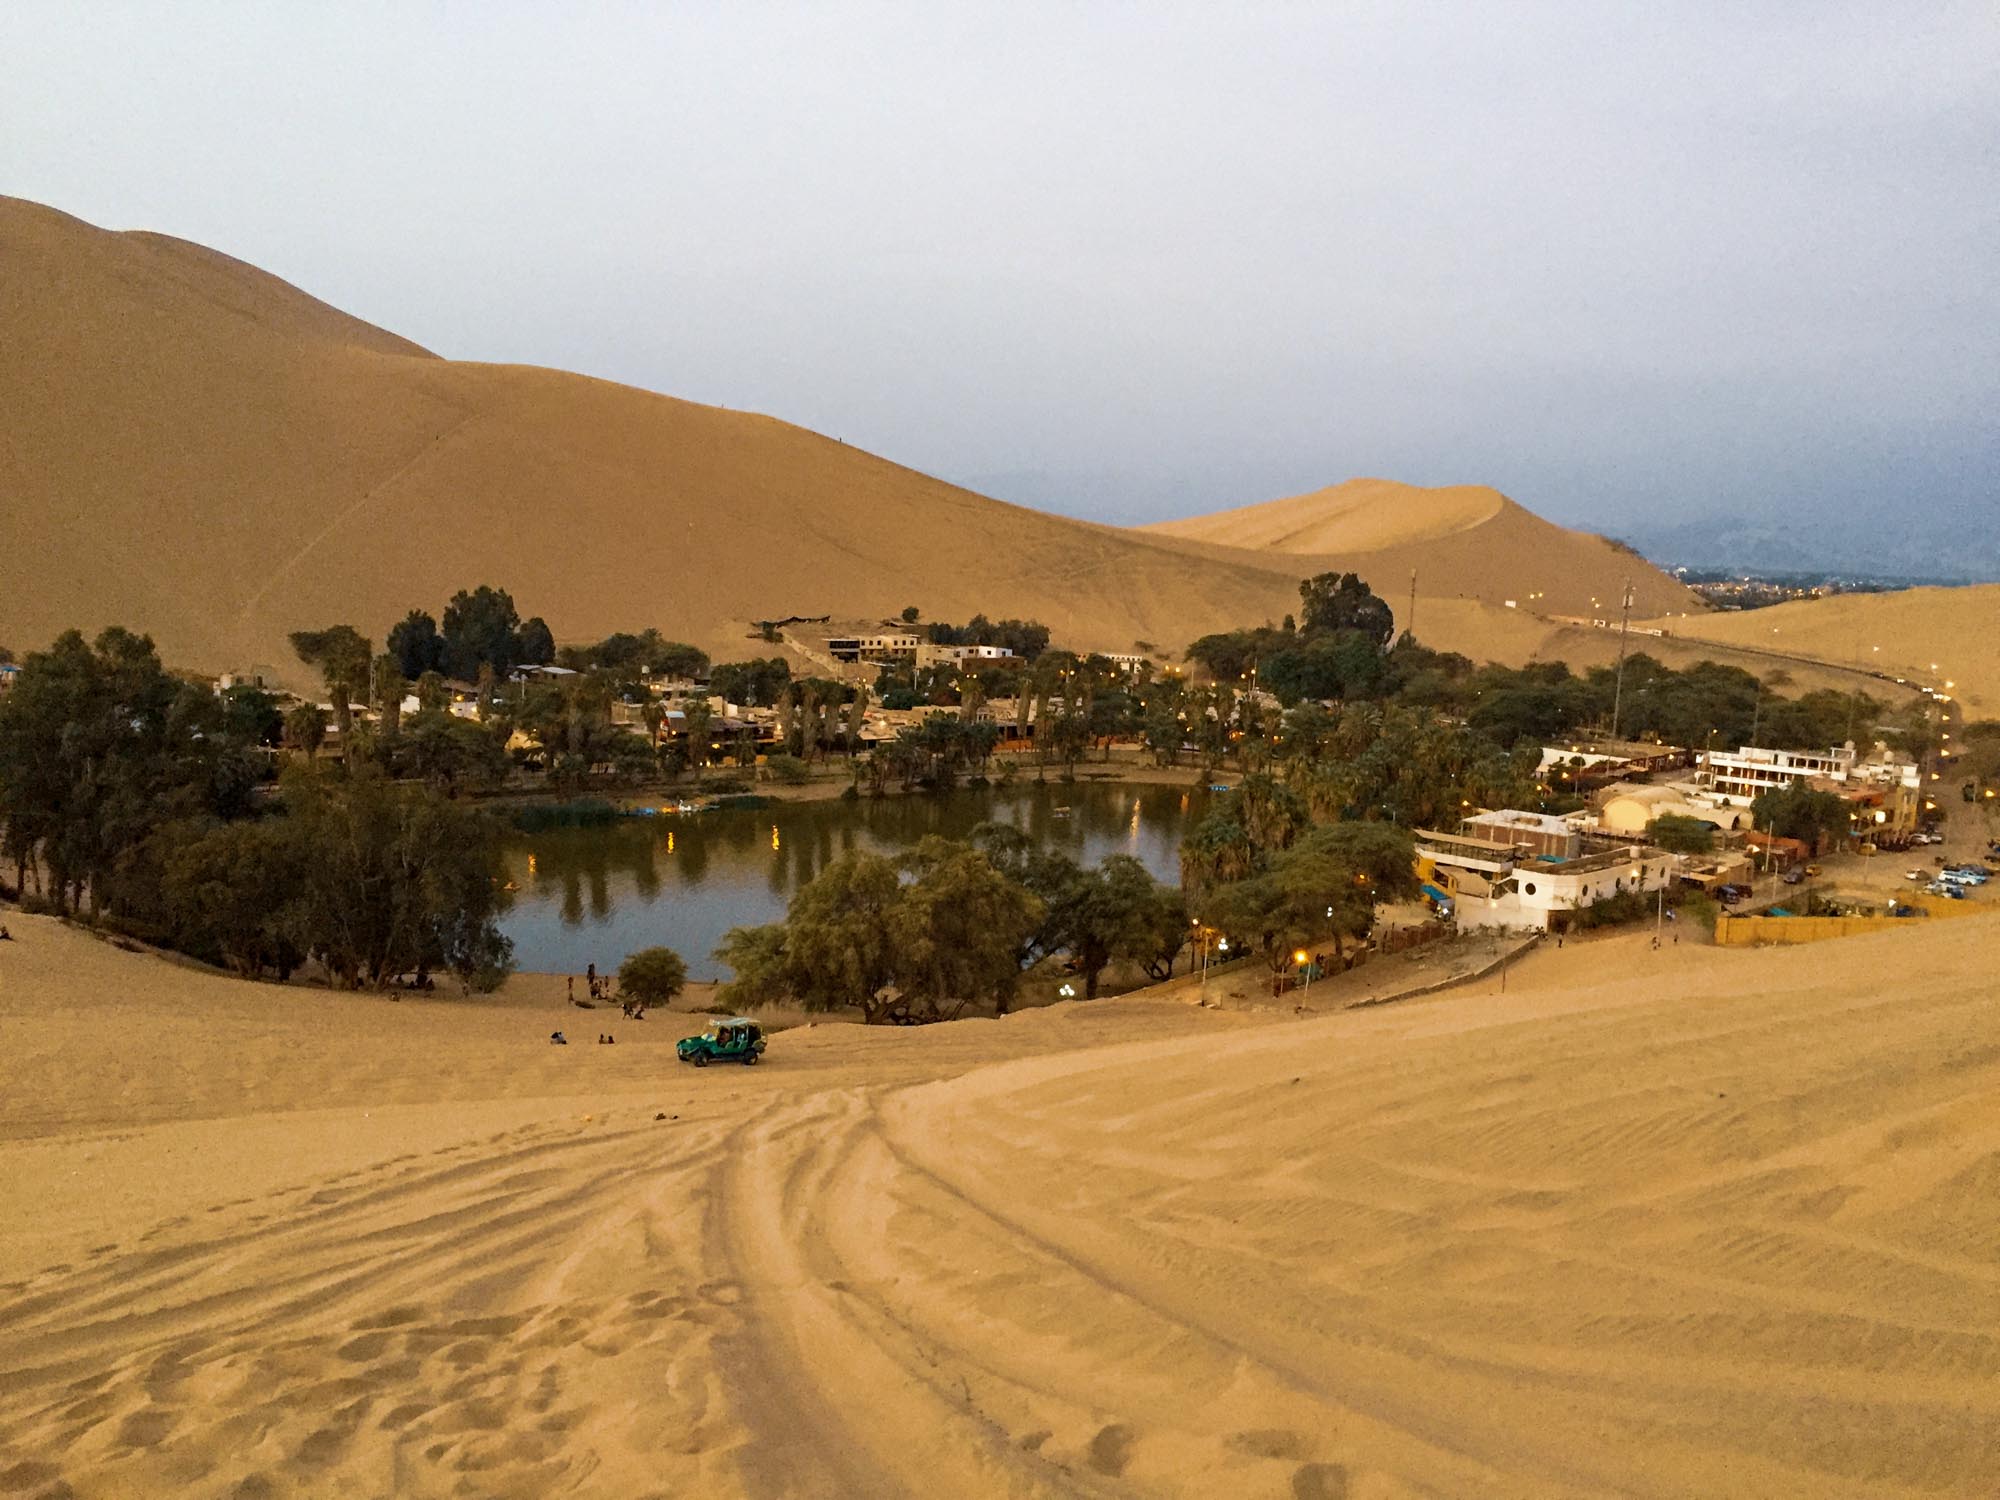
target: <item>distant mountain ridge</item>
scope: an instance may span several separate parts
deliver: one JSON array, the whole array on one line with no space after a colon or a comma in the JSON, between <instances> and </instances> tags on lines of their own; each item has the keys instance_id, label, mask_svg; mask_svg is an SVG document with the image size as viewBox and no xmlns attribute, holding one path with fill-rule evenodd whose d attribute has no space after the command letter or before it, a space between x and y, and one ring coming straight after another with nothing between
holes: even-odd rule
<instances>
[{"instance_id":1,"label":"distant mountain ridge","mask_svg":"<svg viewBox=\"0 0 2000 1500\"><path fill-rule=\"evenodd\" d=\"M1900 520L1861 524L1820 517L1807 526L1718 517L1707 521L1619 528L1619 533L1656 565L1769 574L1821 574L1953 583L2000 582L2000 526L1989 526L1981 533L1940 534L1936 529L1911 533Z\"/></svg>"}]
</instances>

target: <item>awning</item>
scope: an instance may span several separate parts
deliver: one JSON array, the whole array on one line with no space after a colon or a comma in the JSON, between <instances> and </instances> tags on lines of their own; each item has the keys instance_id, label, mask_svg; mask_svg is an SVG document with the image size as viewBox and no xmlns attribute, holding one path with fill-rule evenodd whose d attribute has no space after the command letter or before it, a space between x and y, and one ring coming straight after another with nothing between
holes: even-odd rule
<instances>
[{"instance_id":1,"label":"awning","mask_svg":"<svg viewBox=\"0 0 2000 1500\"><path fill-rule=\"evenodd\" d=\"M1445 891L1433 884L1425 883L1420 887L1423 893L1439 903L1450 904L1452 900L1451 896Z\"/></svg>"}]
</instances>

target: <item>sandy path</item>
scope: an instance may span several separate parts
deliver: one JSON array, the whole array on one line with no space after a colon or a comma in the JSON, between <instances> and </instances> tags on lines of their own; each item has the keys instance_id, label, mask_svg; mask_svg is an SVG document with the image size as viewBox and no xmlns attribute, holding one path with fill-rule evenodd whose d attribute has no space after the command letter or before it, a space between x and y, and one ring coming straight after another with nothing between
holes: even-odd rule
<instances>
[{"instance_id":1,"label":"sandy path","mask_svg":"<svg viewBox=\"0 0 2000 1500\"><path fill-rule=\"evenodd\" d=\"M1981 1495L2000 1457L2000 1048L1989 1039L1997 923L1975 920L1807 950L1734 952L1616 938L1525 958L1508 981L1401 1006L1295 1022L1124 1000L906 1033L831 1027L783 1035L761 1069L675 1070L662 1043L548 1048L545 1005L388 1002L269 990L160 966L28 918L1 967L0 1487L26 1495L1250 1496ZM97 1094L55 1071L131 1053L119 1088Z\"/></svg>"}]
</instances>

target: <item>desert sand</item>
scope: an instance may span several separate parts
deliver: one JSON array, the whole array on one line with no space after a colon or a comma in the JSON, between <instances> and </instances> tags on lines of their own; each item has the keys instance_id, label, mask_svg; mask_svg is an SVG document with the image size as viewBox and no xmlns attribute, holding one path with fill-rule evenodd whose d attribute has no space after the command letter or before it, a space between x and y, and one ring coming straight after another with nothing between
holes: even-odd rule
<instances>
[{"instance_id":1,"label":"desert sand","mask_svg":"<svg viewBox=\"0 0 2000 1500\"><path fill-rule=\"evenodd\" d=\"M106 232L38 204L0 199L0 407L9 415L0 476L0 644L30 650L65 628L121 623L153 634L170 663L214 671L265 667L307 686L284 638L290 630L347 620L378 641L413 606L438 611L457 588L495 582L569 641L653 626L728 659L766 652L749 622L795 616L867 617L917 604L928 618L1031 615L1073 648L1130 652L1146 641L1173 659L1198 634L1273 621L1296 608L1299 578L1329 568L1357 568L1403 613L1412 567L1424 598L1602 614L1629 576L1651 612L1699 607L1683 589L1611 543L1551 526L1493 492L1341 487L1280 508L1340 495L1341 525L1315 534L1325 553L1280 550L1227 515L1156 532L1096 526L994 501L773 418L710 407L555 370L447 361L220 253L159 235ZM1485 657L1485 634L1473 629L1431 643Z\"/></svg>"},{"instance_id":2,"label":"desert sand","mask_svg":"<svg viewBox=\"0 0 2000 1500\"><path fill-rule=\"evenodd\" d=\"M1312 572L1335 566L1360 572L1403 615L1412 572L1416 574L1420 623L1425 615L1421 602L1468 600L1538 615L1617 619L1624 585L1633 587L1635 613L1699 612L1707 608L1691 591L1627 549L1603 537L1555 526L1492 488L1470 485L1428 488L1379 479L1355 479L1322 490L1143 528L1152 533L1295 556ZM1456 635L1431 642L1464 651L1458 641L1475 637ZM1427 641L1441 621L1433 611Z\"/></svg>"},{"instance_id":3,"label":"desert sand","mask_svg":"<svg viewBox=\"0 0 2000 1500\"><path fill-rule=\"evenodd\" d=\"M1806 950L1730 952L1623 936L1532 953L1507 975L1421 1001L1312 1020L1201 1011L1178 990L906 1032L831 1025L779 1034L760 1069L678 1069L658 1017L594 1046L593 1017L533 998L391 1000L238 983L10 913L15 942L0 945L0 1486L20 1495L1013 1496L1978 1496L2000 1470L2000 1058L1989 1025L2000 925L1988 917Z\"/></svg>"},{"instance_id":4,"label":"desert sand","mask_svg":"<svg viewBox=\"0 0 2000 1500\"><path fill-rule=\"evenodd\" d=\"M1928 587L1884 593L1844 594L1748 611L1679 616L1647 622L1670 630L1675 638L1805 655L1833 663L1850 664L1941 688L1951 681L1950 692L1974 718L2000 717L2000 594L2000 585Z\"/></svg>"}]
</instances>

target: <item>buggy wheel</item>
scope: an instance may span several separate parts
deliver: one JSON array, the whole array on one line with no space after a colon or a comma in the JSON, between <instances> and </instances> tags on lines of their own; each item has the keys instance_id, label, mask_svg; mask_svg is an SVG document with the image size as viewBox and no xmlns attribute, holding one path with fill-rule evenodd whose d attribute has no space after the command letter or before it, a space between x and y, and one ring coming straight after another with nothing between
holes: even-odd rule
<instances>
[{"instance_id":1,"label":"buggy wheel","mask_svg":"<svg viewBox=\"0 0 2000 1500\"><path fill-rule=\"evenodd\" d=\"M691 1060L696 1067L701 1068L705 1068L708 1063L708 1056L706 1052L702 1051L698 1051L693 1054Z\"/></svg>"},{"instance_id":2,"label":"buggy wheel","mask_svg":"<svg viewBox=\"0 0 2000 1500\"><path fill-rule=\"evenodd\" d=\"M759 1054L754 1051L747 1053L744 1059L745 1065L755 1065L759 1060Z\"/></svg>"}]
</instances>

